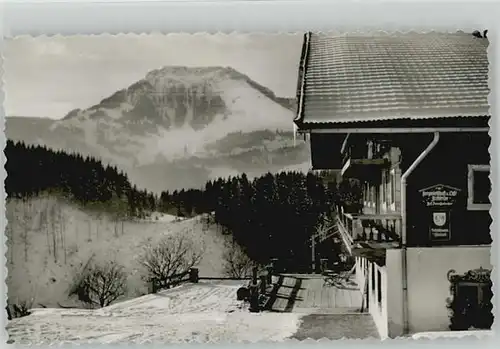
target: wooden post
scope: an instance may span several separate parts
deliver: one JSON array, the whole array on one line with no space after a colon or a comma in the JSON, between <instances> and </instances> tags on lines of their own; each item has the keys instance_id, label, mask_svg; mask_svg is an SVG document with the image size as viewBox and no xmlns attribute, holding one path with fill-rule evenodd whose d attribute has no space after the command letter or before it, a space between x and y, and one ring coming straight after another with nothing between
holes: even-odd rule
<instances>
[{"instance_id":1,"label":"wooden post","mask_svg":"<svg viewBox=\"0 0 500 349\"><path fill-rule=\"evenodd\" d=\"M189 271L189 281L193 283L198 283L199 279L199 269L197 268L191 268Z\"/></svg>"},{"instance_id":2,"label":"wooden post","mask_svg":"<svg viewBox=\"0 0 500 349\"><path fill-rule=\"evenodd\" d=\"M266 281L268 285L272 284L272 279L273 269L272 265L269 265L266 267L267 271L267 275L266 273L267 279Z\"/></svg>"},{"instance_id":3,"label":"wooden post","mask_svg":"<svg viewBox=\"0 0 500 349\"><path fill-rule=\"evenodd\" d=\"M265 294L266 293L267 283L267 275L260 275L260 292L261 294Z\"/></svg>"},{"instance_id":4,"label":"wooden post","mask_svg":"<svg viewBox=\"0 0 500 349\"><path fill-rule=\"evenodd\" d=\"M361 219L355 218L354 218L352 222L353 226L352 233L352 237L355 241L356 240L360 238L363 237L364 233L364 227L363 227Z\"/></svg>"},{"instance_id":5,"label":"wooden post","mask_svg":"<svg viewBox=\"0 0 500 349\"><path fill-rule=\"evenodd\" d=\"M252 284L256 285L257 283L257 278L258 278L257 274L258 270L256 266L252 267Z\"/></svg>"},{"instance_id":6,"label":"wooden post","mask_svg":"<svg viewBox=\"0 0 500 349\"><path fill-rule=\"evenodd\" d=\"M324 258L322 258L321 260L320 258L321 270L322 271L323 271L327 269L328 269L328 259Z\"/></svg>"},{"instance_id":7,"label":"wooden post","mask_svg":"<svg viewBox=\"0 0 500 349\"><path fill-rule=\"evenodd\" d=\"M252 267L252 281L250 287L249 286L250 292L250 304L249 311L252 312L258 312L260 311L259 302L259 291L257 282L258 280L258 269L256 266Z\"/></svg>"},{"instance_id":8,"label":"wooden post","mask_svg":"<svg viewBox=\"0 0 500 349\"><path fill-rule=\"evenodd\" d=\"M157 285L156 280L152 279L154 280L151 280L150 285L149 293L153 293L153 294L157 292Z\"/></svg>"},{"instance_id":9,"label":"wooden post","mask_svg":"<svg viewBox=\"0 0 500 349\"><path fill-rule=\"evenodd\" d=\"M259 302L259 295L258 288L256 284L252 284L250 287L250 304L249 311L252 312L258 312L260 311Z\"/></svg>"},{"instance_id":10,"label":"wooden post","mask_svg":"<svg viewBox=\"0 0 500 349\"><path fill-rule=\"evenodd\" d=\"M8 306L7 304L6 309L8 317L8 320L12 320L12 316L10 308L9 304Z\"/></svg>"},{"instance_id":11,"label":"wooden post","mask_svg":"<svg viewBox=\"0 0 500 349\"><path fill-rule=\"evenodd\" d=\"M276 273L276 271L278 267L278 259L276 258L272 258L271 261L271 265L274 273L275 271Z\"/></svg>"}]
</instances>

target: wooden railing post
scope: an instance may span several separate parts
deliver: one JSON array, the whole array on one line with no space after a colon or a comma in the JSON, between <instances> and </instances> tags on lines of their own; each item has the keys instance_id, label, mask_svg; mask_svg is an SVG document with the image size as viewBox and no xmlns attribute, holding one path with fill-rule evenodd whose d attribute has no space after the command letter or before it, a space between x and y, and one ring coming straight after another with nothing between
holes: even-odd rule
<instances>
[{"instance_id":1,"label":"wooden railing post","mask_svg":"<svg viewBox=\"0 0 500 349\"><path fill-rule=\"evenodd\" d=\"M338 223L342 225L352 239L353 241L360 240L378 242L396 242L400 241L401 227L401 218L399 214L355 214L343 213L339 218Z\"/></svg>"},{"instance_id":2,"label":"wooden railing post","mask_svg":"<svg viewBox=\"0 0 500 349\"><path fill-rule=\"evenodd\" d=\"M9 304L8 306L7 304L6 309L8 317L8 320L12 320L13 319L12 314L10 308Z\"/></svg>"},{"instance_id":3,"label":"wooden railing post","mask_svg":"<svg viewBox=\"0 0 500 349\"><path fill-rule=\"evenodd\" d=\"M267 285L267 276L265 275L260 275L260 279L259 288L260 294L264 294L266 293Z\"/></svg>"},{"instance_id":4,"label":"wooden railing post","mask_svg":"<svg viewBox=\"0 0 500 349\"><path fill-rule=\"evenodd\" d=\"M258 312L260 311L259 302L259 293L258 282L257 284L258 277L257 273L258 269L255 265L252 269L252 278L251 283L249 287L250 293L250 304L249 311L252 312Z\"/></svg>"},{"instance_id":5,"label":"wooden railing post","mask_svg":"<svg viewBox=\"0 0 500 349\"><path fill-rule=\"evenodd\" d=\"M149 283L149 293L153 293L151 294L157 293L158 289L158 285L156 279L151 279Z\"/></svg>"},{"instance_id":6,"label":"wooden railing post","mask_svg":"<svg viewBox=\"0 0 500 349\"><path fill-rule=\"evenodd\" d=\"M273 267L272 265L268 265L266 268L267 272L266 276L267 278L266 282L268 283L266 284L272 284L272 277L273 271Z\"/></svg>"},{"instance_id":7,"label":"wooden railing post","mask_svg":"<svg viewBox=\"0 0 500 349\"><path fill-rule=\"evenodd\" d=\"M353 218L353 224L352 222L353 227L352 234L353 240L358 240L363 234L363 228L361 220L358 218Z\"/></svg>"},{"instance_id":8,"label":"wooden railing post","mask_svg":"<svg viewBox=\"0 0 500 349\"><path fill-rule=\"evenodd\" d=\"M198 268L191 268L189 271L189 281L193 283L198 283L199 279L199 272Z\"/></svg>"}]
</instances>

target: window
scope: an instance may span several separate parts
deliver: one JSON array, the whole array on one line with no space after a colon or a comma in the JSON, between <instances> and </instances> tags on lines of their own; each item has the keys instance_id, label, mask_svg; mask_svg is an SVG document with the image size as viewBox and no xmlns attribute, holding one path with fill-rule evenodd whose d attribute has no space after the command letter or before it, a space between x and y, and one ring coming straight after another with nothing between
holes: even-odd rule
<instances>
[{"instance_id":1,"label":"window","mask_svg":"<svg viewBox=\"0 0 500 349\"><path fill-rule=\"evenodd\" d=\"M480 269L470 271L463 275L456 275L453 270L449 272L448 278L452 284L452 299L447 308L452 309L450 330L466 330L472 327L479 329L491 329L493 321L492 304L491 300L493 295L490 274L490 270Z\"/></svg>"},{"instance_id":2,"label":"window","mask_svg":"<svg viewBox=\"0 0 500 349\"><path fill-rule=\"evenodd\" d=\"M489 210L491 206L491 203L489 199L489 195L491 191L491 182L489 177L490 171L490 165L468 165L468 195L467 208L470 210Z\"/></svg>"}]
</instances>

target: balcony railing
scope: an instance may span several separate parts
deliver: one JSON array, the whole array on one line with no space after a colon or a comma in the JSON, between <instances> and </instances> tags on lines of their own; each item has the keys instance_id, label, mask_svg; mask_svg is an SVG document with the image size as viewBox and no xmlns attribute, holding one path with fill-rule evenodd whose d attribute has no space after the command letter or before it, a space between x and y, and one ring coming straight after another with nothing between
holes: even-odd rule
<instances>
[{"instance_id":1,"label":"balcony railing","mask_svg":"<svg viewBox=\"0 0 500 349\"><path fill-rule=\"evenodd\" d=\"M356 214L342 213L339 217L339 222L344 231L348 236L351 243L362 242L398 242L399 244L401 233L401 216L397 214Z\"/></svg>"},{"instance_id":2,"label":"balcony railing","mask_svg":"<svg viewBox=\"0 0 500 349\"><path fill-rule=\"evenodd\" d=\"M368 147L366 146L359 146L355 148L351 147L350 147L346 149L342 156L342 166L345 166L348 161L352 159L368 159Z\"/></svg>"},{"instance_id":3,"label":"balcony railing","mask_svg":"<svg viewBox=\"0 0 500 349\"><path fill-rule=\"evenodd\" d=\"M345 161L341 170L341 175L365 180L379 182L381 175L381 169L389 166L389 160L385 158L369 158L365 155L356 157L352 156L345 159Z\"/></svg>"}]
</instances>

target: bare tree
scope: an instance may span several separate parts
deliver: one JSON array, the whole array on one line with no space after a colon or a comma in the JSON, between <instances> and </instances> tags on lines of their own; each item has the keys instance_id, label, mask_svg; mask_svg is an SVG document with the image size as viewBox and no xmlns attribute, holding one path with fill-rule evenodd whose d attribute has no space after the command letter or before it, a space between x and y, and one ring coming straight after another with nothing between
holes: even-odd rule
<instances>
[{"instance_id":1,"label":"bare tree","mask_svg":"<svg viewBox=\"0 0 500 349\"><path fill-rule=\"evenodd\" d=\"M56 228L56 214L55 205L51 205L49 211L51 226L52 245L53 251L54 260L57 264L57 249Z\"/></svg>"},{"instance_id":2,"label":"bare tree","mask_svg":"<svg viewBox=\"0 0 500 349\"><path fill-rule=\"evenodd\" d=\"M60 204L56 202L57 211L57 215L58 229L60 244L63 250L64 256L64 262L66 265L67 261L67 254L65 242L66 226L65 216L62 208Z\"/></svg>"},{"instance_id":3,"label":"bare tree","mask_svg":"<svg viewBox=\"0 0 500 349\"><path fill-rule=\"evenodd\" d=\"M30 309L32 308L33 302L24 300L22 301L21 301L17 304L13 304L11 305L7 303L6 309L7 309L8 316L9 320L30 315L31 313Z\"/></svg>"},{"instance_id":4,"label":"bare tree","mask_svg":"<svg viewBox=\"0 0 500 349\"><path fill-rule=\"evenodd\" d=\"M73 287L70 291L70 295L77 295L80 301L84 302L91 307L97 306L104 307L109 305L120 297L126 294L126 281L127 277L123 267L115 262L108 262L101 264L88 263L84 268L84 272L77 278Z\"/></svg>"},{"instance_id":5,"label":"bare tree","mask_svg":"<svg viewBox=\"0 0 500 349\"><path fill-rule=\"evenodd\" d=\"M88 227L88 242L92 241L91 234L91 218L90 215L87 219Z\"/></svg>"},{"instance_id":6,"label":"bare tree","mask_svg":"<svg viewBox=\"0 0 500 349\"><path fill-rule=\"evenodd\" d=\"M8 237L7 243L9 255L9 263L14 265L14 260L15 252L14 254L15 238L15 231L17 218L16 215L17 208L16 201L11 199L10 204L5 206L5 212L7 220L6 228L5 228L7 239Z\"/></svg>"},{"instance_id":7,"label":"bare tree","mask_svg":"<svg viewBox=\"0 0 500 349\"><path fill-rule=\"evenodd\" d=\"M18 223L21 228L21 238L23 242L24 248L24 256L25 262L27 262L28 256L28 250L29 240L28 236L31 225L31 220L32 218L30 210L31 208L30 201L24 197L21 202L21 212L17 217Z\"/></svg>"},{"instance_id":8,"label":"bare tree","mask_svg":"<svg viewBox=\"0 0 500 349\"><path fill-rule=\"evenodd\" d=\"M169 287L169 283L179 275L186 273L194 266L200 262L202 255L202 248L195 243L188 235L180 234L166 236L155 245L148 244L144 249L143 253L138 262L146 269L146 280L153 283L158 287Z\"/></svg>"},{"instance_id":9,"label":"bare tree","mask_svg":"<svg viewBox=\"0 0 500 349\"><path fill-rule=\"evenodd\" d=\"M47 201L45 199L44 202L45 206L41 209L40 214L40 230L46 234L48 253L50 255L52 254L51 249L49 231L49 221L47 205Z\"/></svg>"},{"instance_id":10,"label":"bare tree","mask_svg":"<svg viewBox=\"0 0 500 349\"><path fill-rule=\"evenodd\" d=\"M117 238L120 234L119 235L120 228L121 223L121 236L124 232L124 221L127 217L127 203L123 200L114 196L111 202L111 213L112 221L114 225L114 232Z\"/></svg>"},{"instance_id":11,"label":"bare tree","mask_svg":"<svg viewBox=\"0 0 500 349\"><path fill-rule=\"evenodd\" d=\"M315 234L319 240L320 241L321 241L328 237L334 227L336 226L334 218L326 214L322 214L319 218L317 223L315 226Z\"/></svg>"},{"instance_id":12,"label":"bare tree","mask_svg":"<svg viewBox=\"0 0 500 349\"><path fill-rule=\"evenodd\" d=\"M223 255L224 261L224 271L227 276L234 278L242 278L251 275L253 263L252 261L246 254L238 244L233 243L227 245L226 249Z\"/></svg>"}]
</instances>

